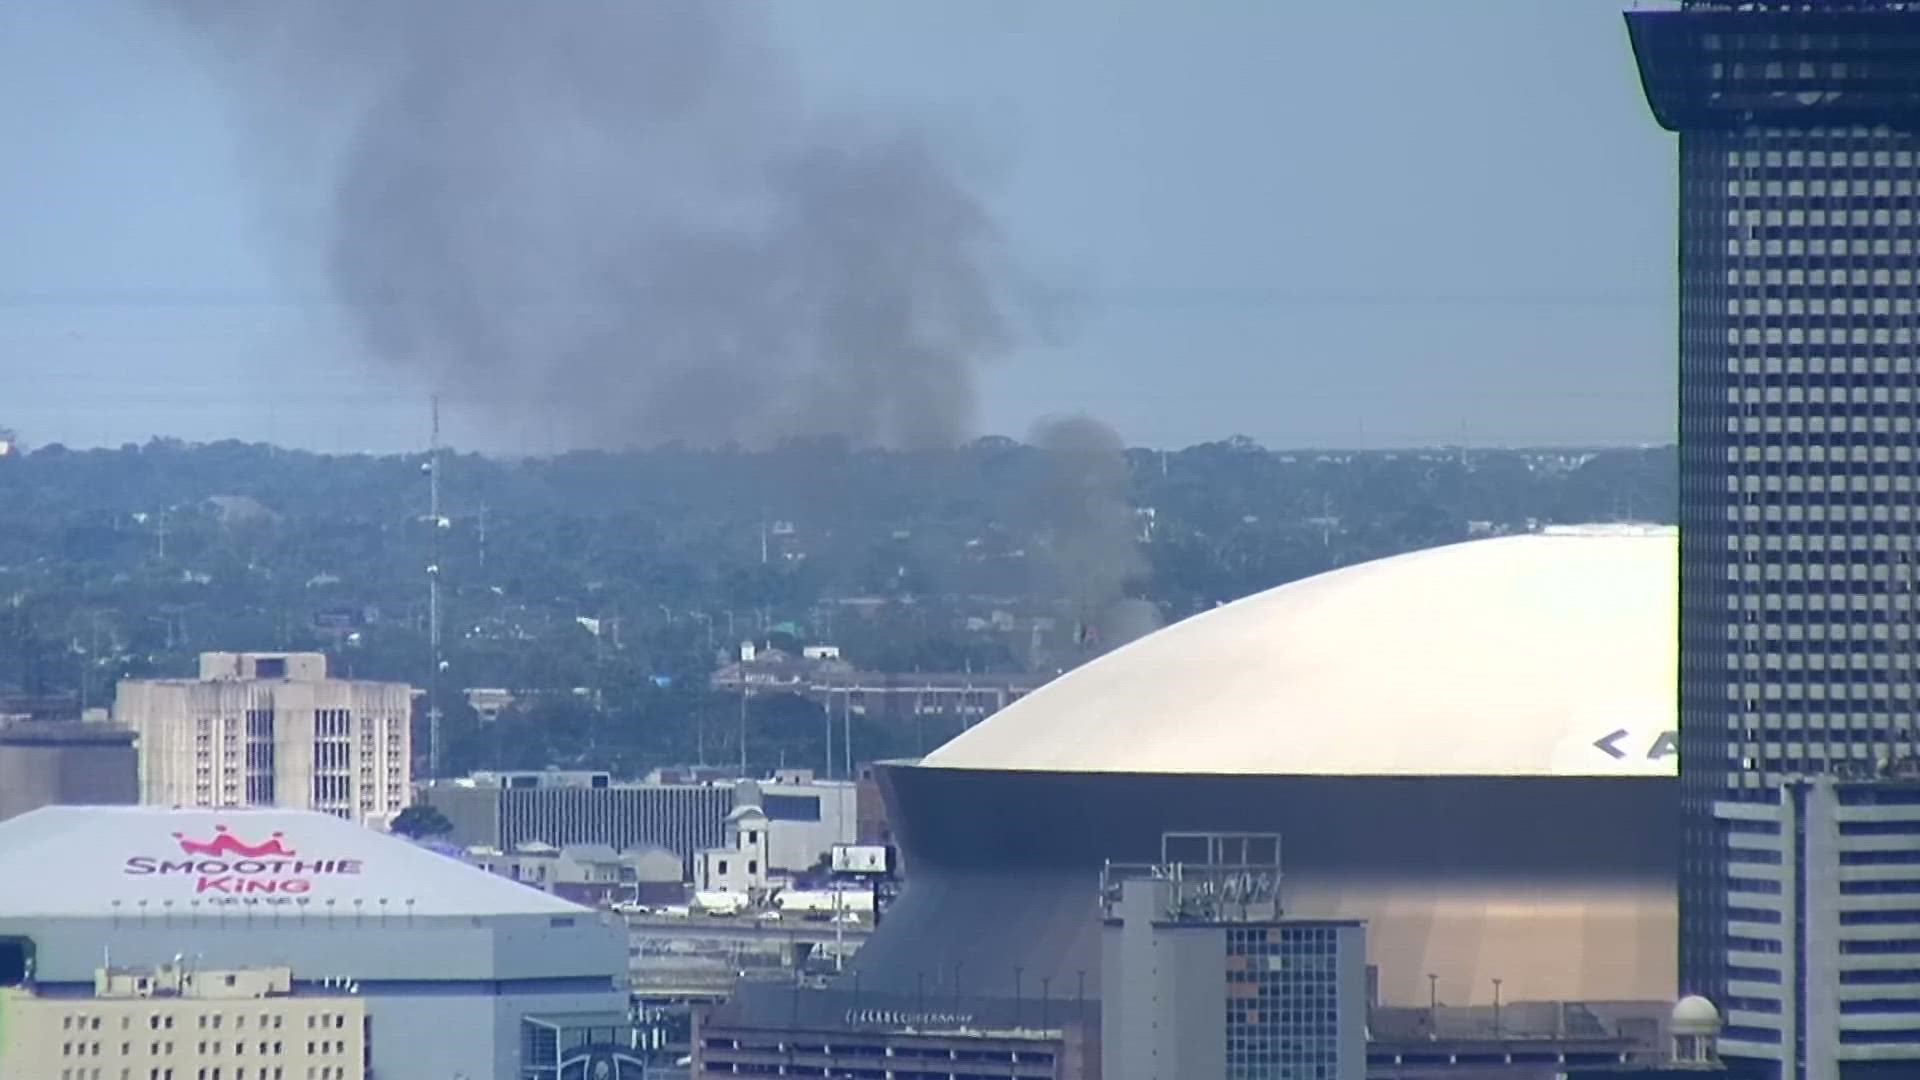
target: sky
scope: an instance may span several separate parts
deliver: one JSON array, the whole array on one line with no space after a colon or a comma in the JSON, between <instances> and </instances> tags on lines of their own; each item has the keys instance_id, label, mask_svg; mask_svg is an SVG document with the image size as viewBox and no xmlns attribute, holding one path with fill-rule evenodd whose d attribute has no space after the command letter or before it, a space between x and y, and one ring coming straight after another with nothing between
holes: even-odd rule
<instances>
[{"instance_id":1,"label":"sky","mask_svg":"<svg viewBox=\"0 0 1920 1080\"><path fill-rule=\"evenodd\" d=\"M1269 447L1632 444L1672 441L1674 426L1674 143L1645 113L1617 0L1353 0L1315 5L1229 0L1170 5L1156 0L741 0L760 7L778 46L822 107L902 116L963 150L1020 263L1074 297L1064 325L982 369L980 432L1023 436L1039 418L1083 411L1111 423L1132 446L1176 447L1243 434ZM445 440L477 450L544 453L572 447L565 417L487 407L369 355L262 194L263 169L246 149L240 110L204 50L142 0L0 1L0 287L0 421L30 444L115 445L160 435L198 441L233 438L332 451L389 451L426 445L430 396L442 390Z\"/></svg>"}]
</instances>

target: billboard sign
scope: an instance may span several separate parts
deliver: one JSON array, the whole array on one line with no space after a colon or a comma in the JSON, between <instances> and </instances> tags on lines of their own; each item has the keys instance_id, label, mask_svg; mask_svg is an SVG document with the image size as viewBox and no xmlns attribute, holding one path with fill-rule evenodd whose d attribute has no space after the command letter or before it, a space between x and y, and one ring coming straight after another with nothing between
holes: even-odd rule
<instances>
[{"instance_id":1,"label":"billboard sign","mask_svg":"<svg viewBox=\"0 0 1920 1080\"><path fill-rule=\"evenodd\" d=\"M359 876L363 868L360 859L305 855L291 846L282 832L276 831L264 839L246 840L223 824L215 826L211 835L196 836L179 832L172 833L175 851L159 855L134 855L125 861L122 875L134 878L160 878L190 884L189 893L195 897L273 899L306 896L330 879Z\"/></svg>"},{"instance_id":2,"label":"billboard sign","mask_svg":"<svg viewBox=\"0 0 1920 1080\"><path fill-rule=\"evenodd\" d=\"M834 873L839 874L884 876L892 871L892 849L884 845L856 845L838 844L832 848L831 868Z\"/></svg>"}]
</instances>

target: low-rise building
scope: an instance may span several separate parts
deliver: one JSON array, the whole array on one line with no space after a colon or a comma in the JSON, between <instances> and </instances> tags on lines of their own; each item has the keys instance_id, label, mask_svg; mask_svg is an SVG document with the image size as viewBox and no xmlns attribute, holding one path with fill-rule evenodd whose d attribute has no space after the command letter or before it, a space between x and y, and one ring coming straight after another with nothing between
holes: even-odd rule
<instances>
[{"instance_id":1,"label":"low-rise building","mask_svg":"<svg viewBox=\"0 0 1920 1080\"><path fill-rule=\"evenodd\" d=\"M465 852L466 860L483 869L578 904L591 907L674 904L684 900L685 886L682 857L660 846L644 846L619 852L606 845L571 845L562 847L531 841L508 852L476 847Z\"/></svg>"},{"instance_id":2,"label":"low-rise building","mask_svg":"<svg viewBox=\"0 0 1920 1080\"><path fill-rule=\"evenodd\" d=\"M111 724L61 720L0 720L0 821L49 805L133 805L139 802L138 765L134 733Z\"/></svg>"},{"instance_id":3,"label":"low-rise building","mask_svg":"<svg viewBox=\"0 0 1920 1080\"><path fill-rule=\"evenodd\" d=\"M877 791L851 781L819 780L811 770L785 769L759 780L700 778L690 783L669 782L665 773L641 782L620 781L601 771L488 772L422 785L418 798L439 810L455 826L447 841L460 846L510 852L532 842L555 846L600 845L621 851L657 845L682 857L685 874L693 875L698 853L730 844L724 831L728 816L741 806L757 806L767 819L765 864L772 871L799 873L817 866L837 844L853 843L858 837L862 793L877 799Z\"/></svg>"},{"instance_id":4,"label":"low-rise building","mask_svg":"<svg viewBox=\"0 0 1920 1080\"><path fill-rule=\"evenodd\" d=\"M0 1076L54 1080L114 1080L131 1077L220 1078L224 1080L365 1080L370 1056L366 1002L347 986L293 994L293 972L288 967L196 970L172 964L150 968L105 968L96 970L92 996L43 995L31 987L0 988Z\"/></svg>"},{"instance_id":5,"label":"low-rise building","mask_svg":"<svg viewBox=\"0 0 1920 1080\"><path fill-rule=\"evenodd\" d=\"M695 852L721 842L723 822L736 803L732 785L620 782L604 771L543 770L522 772L477 772L464 778L432 780L418 789L418 799L440 811L454 827L447 840L462 847L512 851L529 842L562 847L585 844L605 845L616 850L658 845L677 854L687 866Z\"/></svg>"},{"instance_id":6,"label":"low-rise building","mask_svg":"<svg viewBox=\"0 0 1920 1080\"><path fill-rule=\"evenodd\" d=\"M862 670L833 654L808 650L798 657L778 649L760 649L749 642L742 645L738 660L711 672L708 685L715 691L748 695L786 693L812 700L836 719L848 716L895 724L928 720L945 721L947 726L963 729L1012 704L1049 680L1050 675L1025 673L923 672L901 673Z\"/></svg>"},{"instance_id":7,"label":"low-rise building","mask_svg":"<svg viewBox=\"0 0 1920 1080\"><path fill-rule=\"evenodd\" d=\"M1098 1006L1086 1002L1049 997L1036 988L1025 1000L950 996L948 987L929 986L927 994L909 998L835 990L798 992L778 987L748 986L725 1003L695 1011L691 1078L743 1075L878 1076L939 1078L990 1077L1012 1080L1086 1080L1099 1076Z\"/></svg>"},{"instance_id":8,"label":"low-rise building","mask_svg":"<svg viewBox=\"0 0 1920 1080\"><path fill-rule=\"evenodd\" d=\"M743 896L756 900L767 892L773 870L769 864L770 824L766 815L758 806L739 806L729 815L724 827L725 839L721 846L701 851L696 857L694 883L697 894L723 893Z\"/></svg>"}]
</instances>

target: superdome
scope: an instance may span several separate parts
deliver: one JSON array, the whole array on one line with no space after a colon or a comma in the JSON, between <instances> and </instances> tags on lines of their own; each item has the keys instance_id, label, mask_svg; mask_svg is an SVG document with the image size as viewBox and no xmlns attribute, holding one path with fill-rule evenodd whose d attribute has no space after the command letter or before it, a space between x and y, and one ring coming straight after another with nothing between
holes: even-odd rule
<instances>
[{"instance_id":1,"label":"superdome","mask_svg":"<svg viewBox=\"0 0 1920 1080\"><path fill-rule=\"evenodd\" d=\"M1586 526L1460 543L1356 565L1281 586L1175 624L1063 676L939 748L920 764L938 768L1089 773L1364 776L1672 776L1678 763L1672 735L1677 688L1677 529L1656 526Z\"/></svg>"},{"instance_id":2,"label":"superdome","mask_svg":"<svg viewBox=\"0 0 1920 1080\"><path fill-rule=\"evenodd\" d=\"M1362 564L1284 586L1171 626L1062 677L915 763L884 763L876 769L908 879L904 893L854 962L866 988L907 994L940 971L1025 973L1063 985L1099 968L1097 882L1103 865L1158 860L1169 832L1275 832L1280 838L1287 910L1301 916L1363 919L1382 1004L1488 1003L1497 980L1511 1001L1672 1001L1675 988L1678 785L1676 781L1677 531L1663 527L1598 525L1473 541Z\"/></svg>"}]
</instances>

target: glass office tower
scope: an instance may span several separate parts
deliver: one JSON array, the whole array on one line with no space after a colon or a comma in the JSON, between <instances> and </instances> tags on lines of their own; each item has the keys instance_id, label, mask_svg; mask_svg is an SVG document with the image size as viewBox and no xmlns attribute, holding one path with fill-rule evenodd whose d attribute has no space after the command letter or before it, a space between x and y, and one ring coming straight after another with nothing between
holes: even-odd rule
<instances>
[{"instance_id":1,"label":"glass office tower","mask_svg":"<svg viewBox=\"0 0 1920 1080\"><path fill-rule=\"evenodd\" d=\"M1681 743L1683 811L1680 988L1724 1002L1749 973L1730 951L1729 918L1753 914L1729 903L1728 837L1739 829L1729 804L1778 802L1781 781L1794 776L1886 774L1915 749L1916 607L1913 589L1920 419L1917 190L1920 184L1920 3L1800 2L1691 2L1626 17L1652 113L1680 142Z\"/></svg>"}]
</instances>

